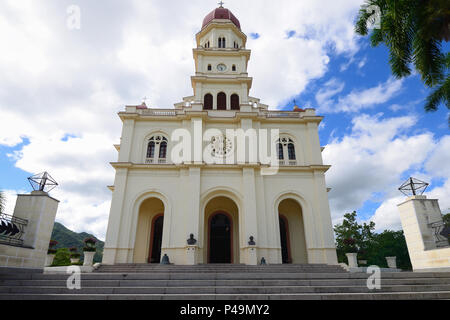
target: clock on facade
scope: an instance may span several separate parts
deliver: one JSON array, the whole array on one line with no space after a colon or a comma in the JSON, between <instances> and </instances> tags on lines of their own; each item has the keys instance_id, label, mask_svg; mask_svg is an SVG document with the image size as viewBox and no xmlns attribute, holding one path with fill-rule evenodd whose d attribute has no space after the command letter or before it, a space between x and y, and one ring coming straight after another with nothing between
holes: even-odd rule
<instances>
[{"instance_id":1,"label":"clock on facade","mask_svg":"<svg viewBox=\"0 0 450 320\"><path fill-rule=\"evenodd\" d=\"M212 156L217 157L224 157L230 155L233 150L233 141L224 136L213 136L211 140L211 146Z\"/></svg>"},{"instance_id":2,"label":"clock on facade","mask_svg":"<svg viewBox=\"0 0 450 320\"><path fill-rule=\"evenodd\" d=\"M227 71L226 70L227 68L225 64L220 64L217 66L217 70L221 72Z\"/></svg>"}]
</instances>

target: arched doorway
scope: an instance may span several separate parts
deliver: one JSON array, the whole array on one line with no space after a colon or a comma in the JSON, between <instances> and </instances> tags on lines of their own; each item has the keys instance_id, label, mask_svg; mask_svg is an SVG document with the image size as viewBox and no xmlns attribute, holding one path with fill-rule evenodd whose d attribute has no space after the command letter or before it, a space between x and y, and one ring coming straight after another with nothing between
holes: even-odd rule
<instances>
[{"instance_id":1,"label":"arched doorway","mask_svg":"<svg viewBox=\"0 0 450 320\"><path fill-rule=\"evenodd\" d=\"M283 263L304 264L308 263L308 258L304 225L302 208L296 200L288 198L281 201L278 207L279 219L280 240L282 260Z\"/></svg>"},{"instance_id":2,"label":"arched doorway","mask_svg":"<svg viewBox=\"0 0 450 320\"><path fill-rule=\"evenodd\" d=\"M152 226L149 249L150 247L148 262L151 263L160 263L161 259L161 249L162 243L163 225L164 217L162 214L157 216L153 219Z\"/></svg>"},{"instance_id":3,"label":"arched doorway","mask_svg":"<svg viewBox=\"0 0 450 320\"><path fill-rule=\"evenodd\" d=\"M209 263L232 263L232 221L227 214L223 213L218 213L210 217L209 228L210 231L209 236Z\"/></svg>"},{"instance_id":4,"label":"arched doorway","mask_svg":"<svg viewBox=\"0 0 450 320\"><path fill-rule=\"evenodd\" d=\"M290 263L292 262L291 257L290 249L289 228L287 219L283 216L279 215L280 232L281 248L282 258L282 262L283 264Z\"/></svg>"},{"instance_id":5,"label":"arched doorway","mask_svg":"<svg viewBox=\"0 0 450 320\"><path fill-rule=\"evenodd\" d=\"M234 200L226 196L216 196L207 201L204 208L203 233L203 251L200 263L240 263L239 228L239 210Z\"/></svg>"},{"instance_id":6,"label":"arched doorway","mask_svg":"<svg viewBox=\"0 0 450 320\"><path fill-rule=\"evenodd\" d=\"M164 216L165 207L163 202L159 198L151 197L142 202L139 211L133 255L133 263L159 263L161 254L163 234Z\"/></svg>"}]
</instances>

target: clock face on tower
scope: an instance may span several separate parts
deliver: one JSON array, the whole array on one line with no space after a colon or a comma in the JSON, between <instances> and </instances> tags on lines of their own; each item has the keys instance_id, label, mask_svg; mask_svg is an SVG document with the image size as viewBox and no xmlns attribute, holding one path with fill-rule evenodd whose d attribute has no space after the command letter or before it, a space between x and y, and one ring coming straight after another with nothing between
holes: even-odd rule
<instances>
[{"instance_id":1,"label":"clock face on tower","mask_svg":"<svg viewBox=\"0 0 450 320\"><path fill-rule=\"evenodd\" d=\"M215 136L211 138L211 143L210 145L212 153L212 156L217 157L225 157L231 154L233 150L233 141L224 136L218 135L220 136Z\"/></svg>"},{"instance_id":2,"label":"clock face on tower","mask_svg":"<svg viewBox=\"0 0 450 320\"><path fill-rule=\"evenodd\" d=\"M225 64L220 64L217 66L217 70L221 72L227 71L226 70L227 68Z\"/></svg>"}]
</instances>

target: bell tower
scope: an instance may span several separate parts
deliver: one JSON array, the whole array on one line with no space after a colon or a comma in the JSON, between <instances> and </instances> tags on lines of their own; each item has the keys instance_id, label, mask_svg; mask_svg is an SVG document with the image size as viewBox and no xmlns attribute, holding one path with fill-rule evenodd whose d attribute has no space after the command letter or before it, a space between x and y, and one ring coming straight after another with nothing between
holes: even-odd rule
<instances>
[{"instance_id":1,"label":"bell tower","mask_svg":"<svg viewBox=\"0 0 450 320\"><path fill-rule=\"evenodd\" d=\"M191 77L192 85L194 92L194 99L196 104L202 104L203 110L241 110L241 106L245 105L249 105L249 91L252 85L252 78L248 77L247 68L251 51L246 49L247 36L242 32L239 20L227 9L220 2L220 7L215 9L207 15L204 19L201 31L196 36L197 47L193 51L195 66L195 75Z\"/></svg>"}]
</instances>

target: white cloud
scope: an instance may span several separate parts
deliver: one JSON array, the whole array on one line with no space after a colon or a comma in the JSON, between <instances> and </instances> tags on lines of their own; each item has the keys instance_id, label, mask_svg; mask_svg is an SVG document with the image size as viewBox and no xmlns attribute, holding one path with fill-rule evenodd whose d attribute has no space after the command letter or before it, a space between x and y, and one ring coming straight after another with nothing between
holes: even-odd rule
<instances>
[{"instance_id":1,"label":"white cloud","mask_svg":"<svg viewBox=\"0 0 450 320\"><path fill-rule=\"evenodd\" d=\"M379 193L387 193L382 197L396 195L397 189L401 182L401 175L406 171L422 164L427 154L434 147L433 134L427 133L410 136L408 131L417 121L416 117L408 116L386 119L382 119L382 115L371 117L367 115L361 115L353 119L353 125L351 134L340 139L336 139L327 145L323 153L324 162L332 166L327 175L327 184L333 189L330 193L330 204L332 208L332 215L335 220L346 212L350 212L362 207L366 200L378 200ZM411 150L415 150L416 154L411 157Z\"/></svg>"},{"instance_id":2,"label":"white cloud","mask_svg":"<svg viewBox=\"0 0 450 320\"><path fill-rule=\"evenodd\" d=\"M396 196L383 201L381 205L377 209L374 214L369 220L374 222L376 226L376 230L379 232L386 230L401 230L402 228L401 222L399 214L397 205L403 202L405 198L401 196Z\"/></svg>"},{"instance_id":3,"label":"white cloud","mask_svg":"<svg viewBox=\"0 0 450 320\"><path fill-rule=\"evenodd\" d=\"M450 173L450 136L448 135L442 138L437 146L435 150L431 155L425 167L427 171L435 176L442 177L449 177Z\"/></svg>"},{"instance_id":4,"label":"white cloud","mask_svg":"<svg viewBox=\"0 0 450 320\"><path fill-rule=\"evenodd\" d=\"M363 68L366 64L368 59L366 58L368 57L365 57L359 61L358 66L359 69Z\"/></svg>"},{"instance_id":5,"label":"white cloud","mask_svg":"<svg viewBox=\"0 0 450 320\"><path fill-rule=\"evenodd\" d=\"M318 107L319 105L322 110L331 110L332 108L333 101L331 98L337 94L343 91L345 84L337 79L336 78L332 78L324 84L324 86L318 90L315 97Z\"/></svg>"},{"instance_id":6,"label":"white cloud","mask_svg":"<svg viewBox=\"0 0 450 320\"><path fill-rule=\"evenodd\" d=\"M357 112L366 109L372 108L377 105L387 102L401 91L403 80L396 80L393 78L389 78L386 82L378 84L377 86L371 88L360 90L355 90L344 96L339 96L337 99L332 97L341 92L344 85L334 78L334 82L325 84L325 88L320 90L326 94L316 96L316 100L318 104L318 113L325 113L350 112Z\"/></svg>"},{"instance_id":7,"label":"white cloud","mask_svg":"<svg viewBox=\"0 0 450 320\"><path fill-rule=\"evenodd\" d=\"M397 189L403 182L406 173L422 180L430 182L434 178L440 178L444 181L442 186L436 187L431 186L426 193L429 198L436 198L440 200L441 209L445 212L450 206L450 134L436 140L430 132L411 134L418 119L413 116L407 116L383 119L381 114L374 117L363 115L353 118L352 133L340 139L334 139L323 151L324 162L333 166L327 174L327 185L333 188L329 196L333 222L338 223L342 218L343 214L363 207L364 203L368 200L381 203L368 219L375 222L377 231L388 229L397 230L402 228L397 206L404 198Z\"/></svg>"}]
</instances>

